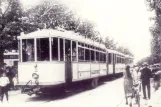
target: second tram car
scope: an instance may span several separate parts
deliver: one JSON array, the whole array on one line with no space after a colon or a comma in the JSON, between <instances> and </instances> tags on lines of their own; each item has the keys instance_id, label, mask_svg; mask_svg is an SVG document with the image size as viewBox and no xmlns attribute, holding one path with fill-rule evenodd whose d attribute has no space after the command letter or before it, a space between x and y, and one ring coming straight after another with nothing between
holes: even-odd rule
<instances>
[{"instance_id":1,"label":"second tram car","mask_svg":"<svg viewBox=\"0 0 161 107\"><path fill-rule=\"evenodd\" d=\"M100 77L105 76L112 74L117 74L122 73L125 67L126 60L130 58L123 54L116 51L110 50L105 48L105 45L99 43L83 37L75 33L68 31L62 31L47 29L43 30L39 30L29 34L23 34L18 37L19 41L19 52L18 75L18 79L19 85L23 86L27 85L33 87L35 87L30 89L35 93L45 87L60 86L66 84L70 84L74 82L85 80L91 80L91 87L96 87ZM35 91L33 90L38 87L38 90Z\"/></svg>"},{"instance_id":2,"label":"second tram car","mask_svg":"<svg viewBox=\"0 0 161 107\"><path fill-rule=\"evenodd\" d=\"M11 50L13 51L8 51L4 52L4 62L6 65L7 66L17 66L18 65L19 57L18 59L19 53L15 50Z\"/></svg>"}]
</instances>

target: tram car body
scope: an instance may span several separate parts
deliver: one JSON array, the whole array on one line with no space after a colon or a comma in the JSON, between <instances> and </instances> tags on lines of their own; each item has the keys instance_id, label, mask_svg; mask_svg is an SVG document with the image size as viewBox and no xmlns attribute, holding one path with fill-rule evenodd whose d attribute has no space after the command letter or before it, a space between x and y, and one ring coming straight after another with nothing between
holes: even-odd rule
<instances>
[{"instance_id":1,"label":"tram car body","mask_svg":"<svg viewBox=\"0 0 161 107\"><path fill-rule=\"evenodd\" d=\"M119 52L114 50L109 50L108 48L107 52L108 50L108 66L109 70L108 75L122 75L125 70L125 61L127 57L122 53Z\"/></svg>"},{"instance_id":2,"label":"tram car body","mask_svg":"<svg viewBox=\"0 0 161 107\"><path fill-rule=\"evenodd\" d=\"M37 86L41 89L42 87L61 86L59 85L69 84L80 81L87 80L91 80L91 85L96 86L99 78L105 76L112 74L115 74L123 72L125 64L123 60L125 60L125 56L121 53L114 51L106 49L104 45L86 38L70 31L61 31L48 29L44 29L27 34L22 34L18 37L19 43L19 51L20 53L18 67L18 81L19 85L24 86L26 85L31 86ZM117 62L117 59L119 59L122 58L122 62ZM111 62L109 65L108 59L111 58ZM108 52L111 54L109 56Z\"/></svg>"}]
</instances>

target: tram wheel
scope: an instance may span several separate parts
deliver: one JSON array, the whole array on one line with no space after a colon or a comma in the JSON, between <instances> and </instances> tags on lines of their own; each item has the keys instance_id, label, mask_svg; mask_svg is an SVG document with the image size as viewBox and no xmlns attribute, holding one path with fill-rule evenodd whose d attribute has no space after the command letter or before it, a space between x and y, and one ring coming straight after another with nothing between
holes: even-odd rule
<instances>
[{"instance_id":1,"label":"tram wheel","mask_svg":"<svg viewBox=\"0 0 161 107\"><path fill-rule=\"evenodd\" d=\"M98 85L98 78L95 78L91 80L91 87L92 89L97 87Z\"/></svg>"}]
</instances>

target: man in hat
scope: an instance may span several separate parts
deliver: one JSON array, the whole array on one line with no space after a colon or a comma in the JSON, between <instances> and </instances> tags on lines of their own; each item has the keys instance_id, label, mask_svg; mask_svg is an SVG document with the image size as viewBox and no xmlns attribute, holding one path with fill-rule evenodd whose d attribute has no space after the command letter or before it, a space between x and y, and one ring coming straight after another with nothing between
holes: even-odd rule
<instances>
[{"instance_id":1,"label":"man in hat","mask_svg":"<svg viewBox=\"0 0 161 107\"><path fill-rule=\"evenodd\" d=\"M151 71L148 67L148 64L146 63L143 64L143 69L141 70L141 74L142 86L144 99L147 99L146 94L146 86L147 88L148 92L148 96L149 100L151 96L150 89L150 81L151 75L152 77Z\"/></svg>"}]
</instances>

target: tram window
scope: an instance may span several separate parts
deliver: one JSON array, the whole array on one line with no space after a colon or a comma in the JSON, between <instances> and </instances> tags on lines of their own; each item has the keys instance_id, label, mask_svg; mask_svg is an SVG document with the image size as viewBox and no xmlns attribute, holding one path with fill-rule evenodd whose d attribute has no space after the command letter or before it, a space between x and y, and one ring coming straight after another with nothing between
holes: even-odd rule
<instances>
[{"instance_id":1,"label":"tram window","mask_svg":"<svg viewBox=\"0 0 161 107\"><path fill-rule=\"evenodd\" d=\"M72 41L72 61L76 61L76 42L74 41Z\"/></svg>"},{"instance_id":2,"label":"tram window","mask_svg":"<svg viewBox=\"0 0 161 107\"><path fill-rule=\"evenodd\" d=\"M116 61L118 62L115 63L119 63L119 57L116 57Z\"/></svg>"},{"instance_id":3,"label":"tram window","mask_svg":"<svg viewBox=\"0 0 161 107\"><path fill-rule=\"evenodd\" d=\"M22 60L23 62L34 61L34 39L25 39L27 40L22 40Z\"/></svg>"},{"instance_id":4,"label":"tram window","mask_svg":"<svg viewBox=\"0 0 161 107\"><path fill-rule=\"evenodd\" d=\"M52 38L51 44L52 50L52 60L58 60L58 38Z\"/></svg>"},{"instance_id":5,"label":"tram window","mask_svg":"<svg viewBox=\"0 0 161 107\"><path fill-rule=\"evenodd\" d=\"M90 50L89 49L85 49L85 60L86 62L90 62Z\"/></svg>"},{"instance_id":6,"label":"tram window","mask_svg":"<svg viewBox=\"0 0 161 107\"><path fill-rule=\"evenodd\" d=\"M18 46L19 54L19 58L18 56L20 63L21 61L21 53L20 44L20 40L18 40Z\"/></svg>"},{"instance_id":7,"label":"tram window","mask_svg":"<svg viewBox=\"0 0 161 107\"><path fill-rule=\"evenodd\" d=\"M125 59L123 57L122 62L123 63L125 63Z\"/></svg>"},{"instance_id":8,"label":"tram window","mask_svg":"<svg viewBox=\"0 0 161 107\"><path fill-rule=\"evenodd\" d=\"M79 47L78 50L78 58L79 62L85 61L84 60L84 48Z\"/></svg>"},{"instance_id":9,"label":"tram window","mask_svg":"<svg viewBox=\"0 0 161 107\"><path fill-rule=\"evenodd\" d=\"M102 62L105 62L105 54L103 52L102 57Z\"/></svg>"},{"instance_id":10,"label":"tram window","mask_svg":"<svg viewBox=\"0 0 161 107\"><path fill-rule=\"evenodd\" d=\"M99 52L96 51L96 61L99 61Z\"/></svg>"},{"instance_id":11,"label":"tram window","mask_svg":"<svg viewBox=\"0 0 161 107\"><path fill-rule=\"evenodd\" d=\"M113 62L116 63L116 54L113 54Z\"/></svg>"},{"instance_id":12,"label":"tram window","mask_svg":"<svg viewBox=\"0 0 161 107\"><path fill-rule=\"evenodd\" d=\"M49 53L49 38L41 38L37 39L37 60L40 61L49 61L50 58L48 57L50 56Z\"/></svg>"},{"instance_id":13,"label":"tram window","mask_svg":"<svg viewBox=\"0 0 161 107\"><path fill-rule=\"evenodd\" d=\"M103 53L101 53L101 62L104 62L105 61L104 56L105 58L105 54Z\"/></svg>"},{"instance_id":14,"label":"tram window","mask_svg":"<svg viewBox=\"0 0 161 107\"><path fill-rule=\"evenodd\" d=\"M111 64L111 53L109 53L108 56L108 63Z\"/></svg>"},{"instance_id":15,"label":"tram window","mask_svg":"<svg viewBox=\"0 0 161 107\"><path fill-rule=\"evenodd\" d=\"M102 57L103 55L100 51L100 62L102 62Z\"/></svg>"},{"instance_id":16,"label":"tram window","mask_svg":"<svg viewBox=\"0 0 161 107\"><path fill-rule=\"evenodd\" d=\"M95 57L94 52L95 51L91 50L91 61L95 61Z\"/></svg>"},{"instance_id":17,"label":"tram window","mask_svg":"<svg viewBox=\"0 0 161 107\"><path fill-rule=\"evenodd\" d=\"M71 41L69 40L65 40L65 56L69 56L70 58L71 61Z\"/></svg>"},{"instance_id":18,"label":"tram window","mask_svg":"<svg viewBox=\"0 0 161 107\"><path fill-rule=\"evenodd\" d=\"M64 43L63 39L60 38L60 61L64 61L64 50L63 41Z\"/></svg>"},{"instance_id":19,"label":"tram window","mask_svg":"<svg viewBox=\"0 0 161 107\"><path fill-rule=\"evenodd\" d=\"M104 54L104 63L106 63L106 54Z\"/></svg>"}]
</instances>

